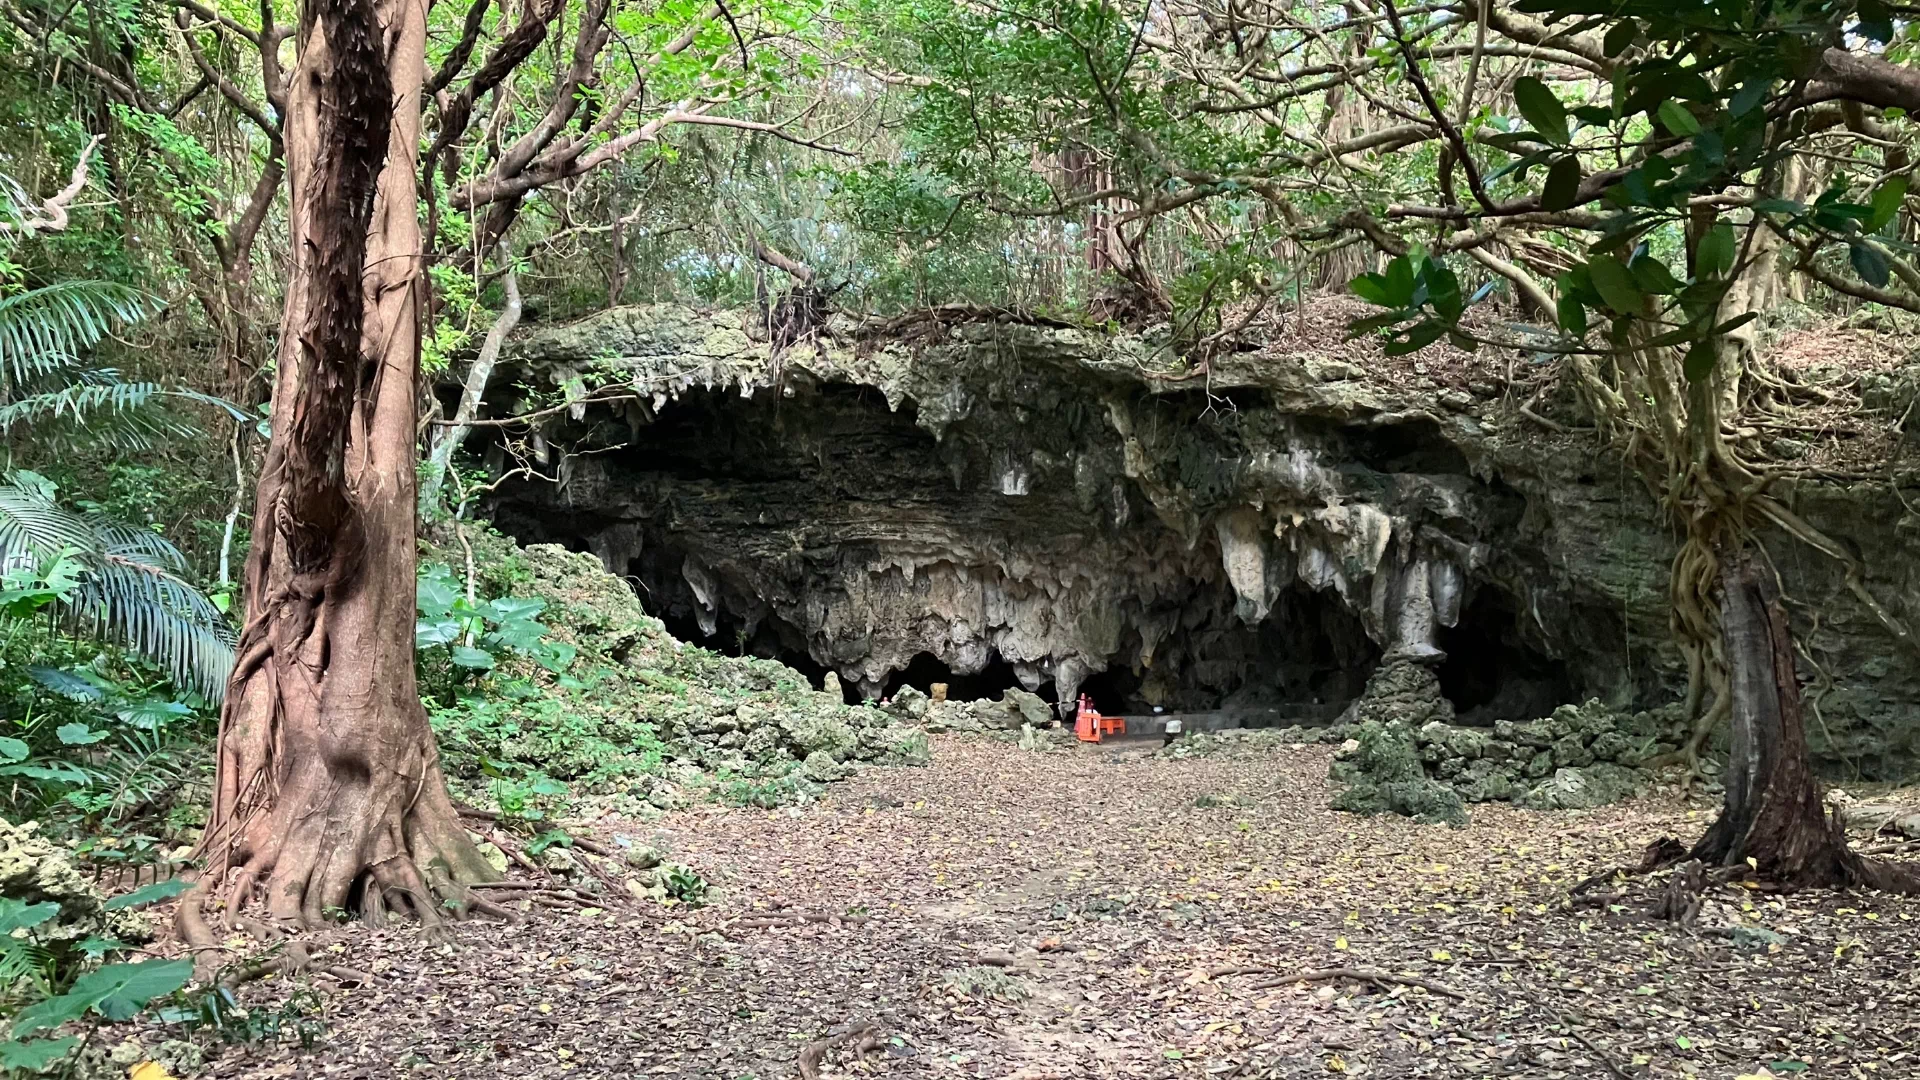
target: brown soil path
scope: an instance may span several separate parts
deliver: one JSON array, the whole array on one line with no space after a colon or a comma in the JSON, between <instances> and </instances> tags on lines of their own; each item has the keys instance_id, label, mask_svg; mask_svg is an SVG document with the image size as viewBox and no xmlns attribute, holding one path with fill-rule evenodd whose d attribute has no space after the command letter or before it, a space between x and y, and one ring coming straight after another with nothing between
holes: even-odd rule
<instances>
[{"instance_id":1,"label":"brown soil path","mask_svg":"<svg viewBox=\"0 0 1920 1080\"><path fill-rule=\"evenodd\" d=\"M1098 752L1032 753L997 743L938 738L930 769L871 769L817 805L789 810L697 809L656 823L600 822L600 837L659 838L716 884L712 905L545 915L520 927L462 926L456 946L432 946L407 929L349 936L343 959L379 976L374 986L327 992L328 1044L312 1053L256 1045L227 1051L216 1076L488 1078L647 1077L777 1080L799 1076L804 1047L852 1024L872 1024L867 1053L855 1060L852 1041L826 1052L820 1075L903 1078L1556 1077L1912 1076L1920 1073L1920 902L1833 894L1783 899L1733 888L1714 895L1692 936L1644 915L1652 886L1632 884L1611 902L1576 911L1564 905L1567 885L1605 866L1633 861L1647 839L1701 829L1705 812L1653 801L1576 815L1480 807L1464 831L1329 812L1326 749L1305 748L1182 760ZM1366 969L1426 981L1459 997L1414 985L1333 979L1298 985L1283 977L1333 967ZM750 928L730 924L785 912L845 916L851 921Z\"/></svg>"}]
</instances>

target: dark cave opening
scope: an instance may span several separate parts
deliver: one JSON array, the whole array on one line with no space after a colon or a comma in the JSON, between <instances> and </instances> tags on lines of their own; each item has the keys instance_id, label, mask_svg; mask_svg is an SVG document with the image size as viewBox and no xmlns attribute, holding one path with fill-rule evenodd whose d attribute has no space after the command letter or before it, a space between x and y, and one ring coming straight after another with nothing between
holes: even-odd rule
<instances>
[{"instance_id":1,"label":"dark cave opening","mask_svg":"<svg viewBox=\"0 0 1920 1080\"><path fill-rule=\"evenodd\" d=\"M892 672L888 677L883 696L890 699L905 685L931 695L934 683L947 684L946 699L955 701L998 700L1008 689L1020 688L1021 684L1012 665L995 655L982 670L971 674L958 674L935 656L924 652L915 655L906 668ZM1052 684L1041 687L1038 695L1049 701L1053 700Z\"/></svg>"},{"instance_id":2,"label":"dark cave opening","mask_svg":"<svg viewBox=\"0 0 1920 1080\"><path fill-rule=\"evenodd\" d=\"M1128 666L1116 664L1103 671L1086 676L1080 684L1079 693L1088 696L1095 710L1107 715L1120 715L1150 711L1141 698L1142 678Z\"/></svg>"},{"instance_id":3,"label":"dark cave opening","mask_svg":"<svg viewBox=\"0 0 1920 1080\"><path fill-rule=\"evenodd\" d=\"M1578 696L1566 662L1552 658L1525 643L1519 632L1519 615L1508 600L1494 589L1480 589L1464 607L1455 626L1440 628L1435 641L1446 657L1436 670L1443 694L1453 703L1460 724L1489 725L1498 720L1524 721L1543 717Z\"/></svg>"}]
</instances>

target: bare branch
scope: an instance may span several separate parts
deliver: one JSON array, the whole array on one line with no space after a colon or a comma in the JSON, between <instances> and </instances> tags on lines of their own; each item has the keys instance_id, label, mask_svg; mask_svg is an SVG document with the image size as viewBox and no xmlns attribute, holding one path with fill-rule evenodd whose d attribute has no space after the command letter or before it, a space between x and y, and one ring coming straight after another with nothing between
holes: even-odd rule
<instances>
[{"instance_id":1,"label":"bare branch","mask_svg":"<svg viewBox=\"0 0 1920 1080\"><path fill-rule=\"evenodd\" d=\"M104 135L93 135L82 150L71 172L69 184L17 222L0 221L0 233L16 233L23 236L64 231L69 224L68 205L74 200L85 185L88 177L88 162L94 150L103 139Z\"/></svg>"}]
</instances>

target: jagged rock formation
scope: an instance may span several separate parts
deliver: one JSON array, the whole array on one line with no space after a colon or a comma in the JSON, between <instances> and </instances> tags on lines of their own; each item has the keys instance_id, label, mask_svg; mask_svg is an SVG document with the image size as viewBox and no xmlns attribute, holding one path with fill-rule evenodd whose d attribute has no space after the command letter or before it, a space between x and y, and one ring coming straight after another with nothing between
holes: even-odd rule
<instances>
[{"instance_id":1,"label":"jagged rock formation","mask_svg":"<svg viewBox=\"0 0 1920 1080\"><path fill-rule=\"evenodd\" d=\"M1577 433L1554 437L1502 396L1496 359L1384 360L1363 343L1341 345L1335 317L1192 371L1156 337L1001 322L926 323L888 339L861 338L850 326L776 353L741 315L641 306L525 333L511 348L501 376L535 387L594 387L607 401L551 416L530 450L557 481L511 480L497 491L491 512L508 532L590 551L638 584L644 603L676 629L843 679L865 697L880 697L917 663L967 698L1017 685L1067 701L1084 688L1106 707L1224 708L1276 723L1328 719L1358 696L1382 658L1425 663L1464 723L1531 719L1593 696L1616 708L1646 708L1678 697L1685 675L1666 641L1665 575L1672 545L1639 481ZM1874 776L1899 772L1920 756L1920 678L1830 559L1783 541L1775 548L1791 594L1822 615L1808 651L1818 661L1816 753ZM1866 586L1899 614L1920 583L1920 551L1901 503L1888 489L1787 480L1775 485L1809 518L1869 550Z\"/></svg>"}]
</instances>

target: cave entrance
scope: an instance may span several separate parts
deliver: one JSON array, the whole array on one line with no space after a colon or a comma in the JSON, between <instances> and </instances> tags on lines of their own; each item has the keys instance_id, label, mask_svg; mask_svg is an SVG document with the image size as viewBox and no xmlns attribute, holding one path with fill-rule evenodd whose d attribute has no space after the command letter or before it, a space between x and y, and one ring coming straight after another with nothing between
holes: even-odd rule
<instances>
[{"instance_id":1,"label":"cave entrance","mask_svg":"<svg viewBox=\"0 0 1920 1080\"><path fill-rule=\"evenodd\" d=\"M930 696L935 683L947 684L947 699L952 701L999 700L1007 690L1022 687L1013 666L996 655L991 656L988 664L977 673L956 675L948 665L931 654L923 652L915 655L906 668L892 672L887 678L883 697L891 699L902 687L910 686ZM1043 699L1053 701L1052 688L1050 682L1038 692Z\"/></svg>"},{"instance_id":2,"label":"cave entrance","mask_svg":"<svg viewBox=\"0 0 1920 1080\"><path fill-rule=\"evenodd\" d=\"M1435 642L1447 655L1436 671L1443 694L1454 704L1459 724L1487 726L1499 720L1524 721L1546 716L1559 706L1578 697L1566 662L1550 657L1524 641L1519 629L1521 617L1505 596L1491 589L1480 589L1464 608L1455 626L1440 628Z\"/></svg>"},{"instance_id":3,"label":"cave entrance","mask_svg":"<svg viewBox=\"0 0 1920 1080\"><path fill-rule=\"evenodd\" d=\"M1095 710L1105 715L1122 715L1144 713L1152 710L1141 697L1142 678L1128 666L1116 663L1105 670L1088 675L1080 683L1079 692L1090 699Z\"/></svg>"}]
</instances>

